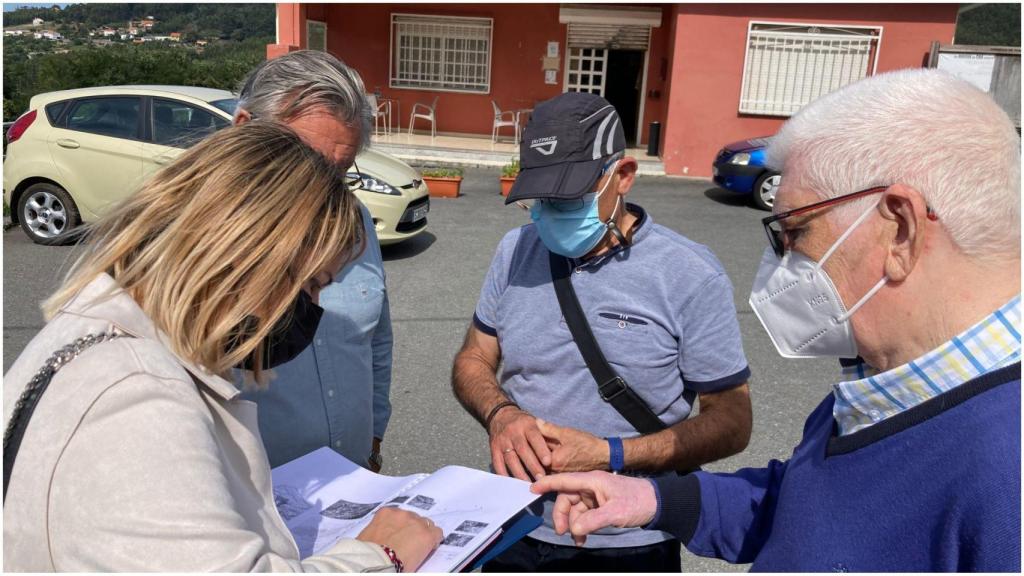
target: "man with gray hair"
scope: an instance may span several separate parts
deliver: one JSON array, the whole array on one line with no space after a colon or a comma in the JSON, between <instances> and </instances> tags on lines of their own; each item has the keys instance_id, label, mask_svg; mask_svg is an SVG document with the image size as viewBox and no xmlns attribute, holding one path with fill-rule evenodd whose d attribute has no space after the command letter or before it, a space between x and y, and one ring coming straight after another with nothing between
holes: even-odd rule
<instances>
[{"instance_id":1,"label":"man with gray hair","mask_svg":"<svg viewBox=\"0 0 1024 576\"><path fill-rule=\"evenodd\" d=\"M275 381L268 389L246 391L247 398L259 404L259 428L272 466L277 466L326 445L353 461L378 472L382 466L381 445L391 412L389 397L393 339L381 252L370 213L361 205L365 244L361 257L350 263L320 293L320 305L325 309L313 343L284 365L274 367ZM364 86L359 74L328 53L317 51L297 51L259 64L242 84L234 123L262 120L286 123L308 144L337 165L343 175L353 164L357 153L369 143L370 112L364 96Z\"/></svg>"},{"instance_id":2,"label":"man with gray hair","mask_svg":"<svg viewBox=\"0 0 1024 576\"><path fill-rule=\"evenodd\" d=\"M580 540L602 526L645 526L673 533L690 551L770 571L998 571L1021 572L1020 350L1021 346L1020 251L1020 139L1008 117L987 94L939 70L904 70L865 79L811 103L785 124L768 149L769 161L784 174L772 216L763 219L769 241L749 302L783 357L846 357L844 375L804 424L803 438L788 461L771 461L765 468L640 480L596 472L543 478L533 490L557 492L555 528Z\"/></svg>"}]
</instances>

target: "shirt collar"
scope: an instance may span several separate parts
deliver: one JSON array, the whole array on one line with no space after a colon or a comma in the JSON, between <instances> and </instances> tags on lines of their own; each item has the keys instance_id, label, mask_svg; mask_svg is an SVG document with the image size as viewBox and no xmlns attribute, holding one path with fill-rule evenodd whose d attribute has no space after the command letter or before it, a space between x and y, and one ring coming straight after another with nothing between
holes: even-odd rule
<instances>
[{"instance_id":1,"label":"shirt collar","mask_svg":"<svg viewBox=\"0 0 1024 576\"><path fill-rule=\"evenodd\" d=\"M1020 360L1021 335L1017 327L1021 325L1021 299L1020 294L973 326L926 354L908 363L885 372L880 372L863 362L843 362L843 376L851 379L833 385L835 400L833 411L840 435L850 434L893 416L988 372Z\"/></svg>"},{"instance_id":2,"label":"shirt collar","mask_svg":"<svg viewBox=\"0 0 1024 576\"><path fill-rule=\"evenodd\" d=\"M631 242L628 246L624 245L617 245L610 250L602 254L586 259L581 258L571 259L573 267L586 268L592 267L597 268L612 260L621 253L636 245L646 237L650 232L652 220L648 214L643 208L636 204L630 203L625 203L626 210L633 214L637 219L632 228L632 237Z\"/></svg>"},{"instance_id":3,"label":"shirt collar","mask_svg":"<svg viewBox=\"0 0 1024 576\"><path fill-rule=\"evenodd\" d=\"M129 294L124 291L110 275L103 273L92 281L61 308L60 313L110 322L118 330L135 337L159 341L179 364L209 389L226 400L234 399L240 393L235 385L205 369L182 358L172 350L169 338L157 328L153 322Z\"/></svg>"}]
</instances>

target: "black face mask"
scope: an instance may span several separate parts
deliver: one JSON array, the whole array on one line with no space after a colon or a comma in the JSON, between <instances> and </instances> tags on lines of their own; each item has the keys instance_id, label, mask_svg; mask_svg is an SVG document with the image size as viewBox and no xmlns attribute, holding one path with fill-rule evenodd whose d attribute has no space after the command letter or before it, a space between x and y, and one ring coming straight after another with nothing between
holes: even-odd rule
<instances>
[{"instance_id":1,"label":"black face mask","mask_svg":"<svg viewBox=\"0 0 1024 576\"><path fill-rule=\"evenodd\" d=\"M265 370L287 363L296 357L313 342L324 309L313 303L309 294L302 289L293 305L291 313L286 313L280 318L264 341L264 357L260 367ZM237 367L248 370L254 370L255 365L252 353ZM229 346L229 352L234 346Z\"/></svg>"}]
</instances>

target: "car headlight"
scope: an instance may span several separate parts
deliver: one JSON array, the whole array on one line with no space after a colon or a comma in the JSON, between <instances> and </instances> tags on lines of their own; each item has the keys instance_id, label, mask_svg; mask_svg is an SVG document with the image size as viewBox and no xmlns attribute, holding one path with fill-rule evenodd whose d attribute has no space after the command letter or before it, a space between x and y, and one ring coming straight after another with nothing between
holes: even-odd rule
<instances>
[{"instance_id":1,"label":"car headlight","mask_svg":"<svg viewBox=\"0 0 1024 576\"><path fill-rule=\"evenodd\" d=\"M749 153L737 153L731 157L728 163L734 165L748 165L751 157Z\"/></svg>"},{"instance_id":2,"label":"car headlight","mask_svg":"<svg viewBox=\"0 0 1024 576\"><path fill-rule=\"evenodd\" d=\"M401 195L400 190L384 181L370 175L351 173L348 175L352 177L358 176L359 180L359 185L355 188L383 194L394 195Z\"/></svg>"}]
</instances>

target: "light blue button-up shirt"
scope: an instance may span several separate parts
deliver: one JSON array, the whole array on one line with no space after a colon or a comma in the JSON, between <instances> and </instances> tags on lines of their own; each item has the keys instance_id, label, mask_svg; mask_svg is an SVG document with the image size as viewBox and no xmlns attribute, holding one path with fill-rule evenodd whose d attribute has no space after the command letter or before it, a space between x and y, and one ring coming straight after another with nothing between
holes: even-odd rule
<instances>
[{"instance_id":1,"label":"light blue button-up shirt","mask_svg":"<svg viewBox=\"0 0 1024 576\"><path fill-rule=\"evenodd\" d=\"M383 439L391 413L390 390L393 339L381 252L369 212L361 206L368 244L360 258L347 265L319 295L319 302L324 312L313 344L291 361L274 369L274 376L266 390L246 390L244 397L257 403L259 427L271 466L277 466L324 446L328 446L354 462L366 466L374 437ZM236 374L236 381L242 383L241 374Z\"/></svg>"},{"instance_id":2,"label":"light blue button-up shirt","mask_svg":"<svg viewBox=\"0 0 1024 576\"><path fill-rule=\"evenodd\" d=\"M1020 293L1007 303L968 329L919 358L882 373L863 362L844 362L843 372L844 380L832 386L835 398L833 412L840 435L848 435L883 421L964 384L984 374L1020 361L1022 340L1020 330L1022 316L1021 297Z\"/></svg>"}]
</instances>

